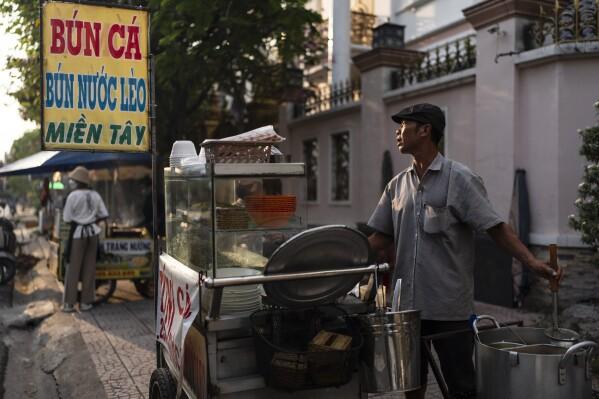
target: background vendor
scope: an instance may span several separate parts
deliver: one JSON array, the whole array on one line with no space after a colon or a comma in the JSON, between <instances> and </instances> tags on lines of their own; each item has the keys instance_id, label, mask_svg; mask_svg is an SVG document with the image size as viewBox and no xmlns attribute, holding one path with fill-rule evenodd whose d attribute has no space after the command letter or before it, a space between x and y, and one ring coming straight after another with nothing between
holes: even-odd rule
<instances>
[{"instance_id":1,"label":"background vendor","mask_svg":"<svg viewBox=\"0 0 599 399\"><path fill-rule=\"evenodd\" d=\"M64 290L63 311L68 312L74 311L74 306L77 301L78 281L82 281L82 288L80 310L85 311L91 309L95 298L95 274L99 235L101 230L97 223L107 218L108 214L105 204L99 194L90 188L89 171L82 166L77 166L69 175L69 184L71 191L67 198L63 211L63 220L71 225L68 251L65 255L69 260L65 275Z\"/></svg>"}]
</instances>

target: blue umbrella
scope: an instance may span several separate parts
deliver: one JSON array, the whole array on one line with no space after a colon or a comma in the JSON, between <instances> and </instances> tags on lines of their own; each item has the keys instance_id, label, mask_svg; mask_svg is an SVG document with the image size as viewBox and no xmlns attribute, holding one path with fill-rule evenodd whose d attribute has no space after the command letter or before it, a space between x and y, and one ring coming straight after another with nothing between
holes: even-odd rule
<instances>
[{"instance_id":1,"label":"blue umbrella","mask_svg":"<svg viewBox=\"0 0 599 399\"><path fill-rule=\"evenodd\" d=\"M126 165L144 165L151 166L151 155L147 153L102 152L60 151L42 151L4 166L0 170L0 176L19 175L30 175L51 173L55 171L65 171L73 169L78 165L82 165L89 169L109 168Z\"/></svg>"}]
</instances>

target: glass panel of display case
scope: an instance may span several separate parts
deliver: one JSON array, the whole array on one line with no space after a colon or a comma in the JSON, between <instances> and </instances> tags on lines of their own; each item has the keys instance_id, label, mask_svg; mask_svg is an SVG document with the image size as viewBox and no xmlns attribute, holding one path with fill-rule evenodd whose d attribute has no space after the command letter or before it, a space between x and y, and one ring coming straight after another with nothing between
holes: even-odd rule
<instances>
[{"instance_id":1,"label":"glass panel of display case","mask_svg":"<svg viewBox=\"0 0 599 399\"><path fill-rule=\"evenodd\" d=\"M211 203L210 178L196 178L183 177L172 174L165 175L166 239L167 253L183 263L201 271L206 271L212 268Z\"/></svg>"},{"instance_id":2,"label":"glass panel of display case","mask_svg":"<svg viewBox=\"0 0 599 399\"><path fill-rule=\"evenodd\" d=\"M305 228L305 211L297 206L297 193L299 192L300 182L304 178L290 177L281 178L261 176L257 177L229 178L215 178L215 210L216 220L215 227L216 263L217 269L241 267L262 270L270 254L282 243ZM227 275L236 275L235 271L228 270Z\"/></svg>"}]
</instances>

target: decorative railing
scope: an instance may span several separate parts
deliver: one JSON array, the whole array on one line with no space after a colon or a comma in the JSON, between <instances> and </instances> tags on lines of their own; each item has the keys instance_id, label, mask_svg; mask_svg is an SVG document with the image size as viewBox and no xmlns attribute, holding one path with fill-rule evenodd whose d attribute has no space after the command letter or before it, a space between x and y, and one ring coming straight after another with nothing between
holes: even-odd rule
<instances>
[{"instance_id":1,"label":"decorative railing","mask_svg":"<svg viewBox=\"0 0 599 399\"><path fill-rule=\"evenodd\" d=\"M599 24L599 2L596 0L584 0L556 1L552 4L546 3L539 5L539 18L532 25L528 27L527 38L529 39L526 44L528 49L554 44L573 42L595 41L599 40L598 32Z\"/></svg>"},{"instance_id":2,"label":"decorative railing","mask_svg":"<svg viewBox=\"0 0 599 399\"><path fill-rule=\"evenodd\" d=\"M360 80L348 81L350 80L336 84L328 85L319 89L309 90L306 91L306 97L303 102L295 103L293 114L294 118L311 115L332 109L359 101L361 97L361 91Z\"/></svg>"},{"instance_id":3,"label":"decorative railing","mask_svg":"<svg viewBox=\"0 0 599 399\"><path fill-rule=\"evenodd\" d=\"M372 42L372 30L376 23L377 19L376 15L366 13L362 12L352 11L351 14L351 43L353 44L370 46Z\"/></svg>"},{"instance_id":4,"label":"decorative railing","mask_svg":"<svg viewBox=\"0 0 599 399\"><path fill-rule=\"evenodd\" d=\"M476 48L474 39L475 35L471 35L466 37L434 48L422 53L422 57L413 62L402 66L390 74L390 90L398 89L418 83L447 75L476 66Z\"/></svg>"}]
</instances>

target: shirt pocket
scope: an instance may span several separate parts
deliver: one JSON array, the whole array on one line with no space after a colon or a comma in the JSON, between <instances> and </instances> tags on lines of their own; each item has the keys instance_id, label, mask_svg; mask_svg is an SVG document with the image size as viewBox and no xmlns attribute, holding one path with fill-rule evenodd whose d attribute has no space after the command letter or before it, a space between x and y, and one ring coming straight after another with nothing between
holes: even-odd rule
<instances>
[{"instance_id":1,"label":"shirt pocket","mask_svg":"<svg viewBox=\"0 0 599 399\"><path fill-rule=\"evenodd\" d=\"M453 218L450 211L448 207L434 207L425 203L424 216L423 229L426 233L433 234L438 234L446 232L449 228L452 223Z\"/></svg>"}]
</instances>

